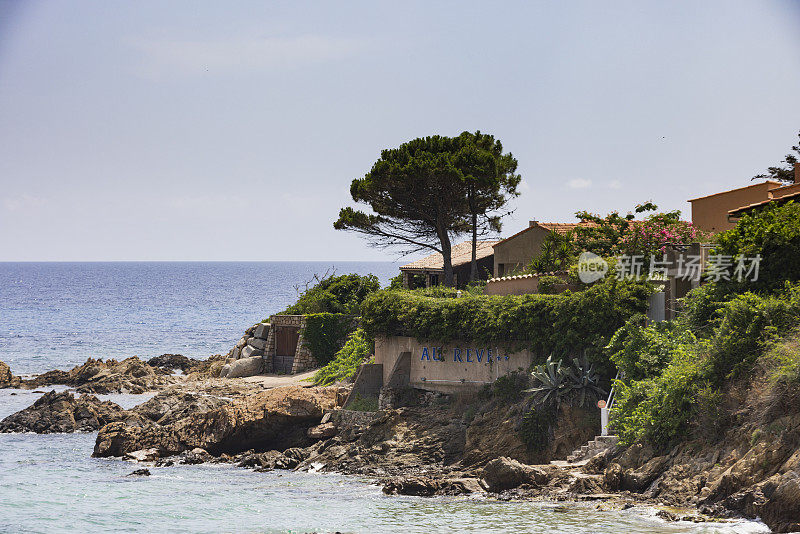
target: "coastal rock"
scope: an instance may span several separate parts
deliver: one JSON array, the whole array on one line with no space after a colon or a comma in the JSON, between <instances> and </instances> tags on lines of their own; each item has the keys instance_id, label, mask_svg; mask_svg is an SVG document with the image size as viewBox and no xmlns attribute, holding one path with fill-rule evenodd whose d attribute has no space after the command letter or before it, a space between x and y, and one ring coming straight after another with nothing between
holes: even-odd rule
<instances>
[{"instance_id":1,"label":"coastal rock","mask_svg":"<svg viewBox=\"0 0 800 534\"><path fill-rule=\"evenodd\" d=\"M128 477L137 476L150 476L151 474L149 470L145 468L141 469L139 469L134 471L127 475Z\"/></svg>"},{"instance_id":2,"label":"coastal rock","mask_svg":"<svg viewBox=\"0 0 800 534\"><path fill-rule=\"evenodd\" d=\"M238 361L245 360L260 356L264 352L250 345L246 345L241 351L241 357Z\"/></svg>"},{"instance_id":3,"label":"coastal rock","mask_svg":"<svg viewBox=\"0 0 800 534\"><path fill-rule=\"evenodd\" d=\"M535 486L546 484L550 477L542 469L532 466L522 464L515 460L506 457L502 457L491 461L483 468L480 474L483 487L489 491L497 493L505 490L515 488L522 484L537 485Z\"/></svg>"},{"instance_id":4,"label":"coastal rock","mask_svg":"<svg viewBox=\"0 0 800 534\"><path fill-rule=\"evenodd\" d=\"M70 433L94 431L111 422L132 418L136 420L137 416L133 416L116 404L108 401L101 401L90 395L82 395L76 399L72 393L66 392L57 393L52 391L40 397L32 406L7 417L0 423L0 432Z\"/></svg>"},{"instance_id":5,"label":"coastal rock","mask_svg":"<svg viewBox=\"0 0 800 534\"><path fill-rule=\"evenodd\" d=\"M167 390L158 394L144 403L135 407L132 411L159 425L169 425L199 413L203 413L211 411L231 403L230 400L192 392L176 391Z\"/></svg>"},{"instance_id":6,"label":"coastal rock","mask_svg":"<svg viewBox=\"0 0 800 534\"><path fill-rule=\"evenodd\" d=\"M263 358L259 356L253 357L243 357L230 364L230 366L226 374L221 376L225 378L231 378L255 376L261 373L263 368Z\"/></svg>"},{"instance_id":7,"label":"coastal rock","mask_svg":"<svg viewBox=\"0 0 800 534\"><path fill-rule=\"evenodd\" d=\"M224 453L234 454L249 449L269 450L284 446L309 445L306 430L322 418L323 410L336 406L338 388L305 388L292 386L272 389L220 404L197 405L198 400L189 401L187 397L170 409L156 421L152 419L164 410L162 401L158 401L159 409L143 408L139 413L151 415L146 420L137 424L112 423L100 429L94 451L94 456L121 456L131 451L154 448L164 457L200 447L215 456ZM186 406L186 402L195 404L193 408Z\"/></svg>"},{"instance_id":8,"label":"coastal rock","mask_svg":"<svg viewBox=\"0 0 800 534\"><path fill-rule=\"evenodd\" d=\"M174 377L169 376L169 372L157 367L152 367L135 356L121 361L96 359L90 358L83 364L68 371L54 370L40 375L30 380L23 380L21 386L28 389L58 384L75 387L78 392L103 394L116 393L125 393L138 394L162 388L175 382Z\"/></svg>"},{"instance_id":9,"label":"coastal rock","mask_svg":"<svg viewBox=\"0 0 800 534\"><path fill-rule=\"evenodd\" d=\"M163 354L152 358L147 361L147 364L153 367L158 367L169 371L180 370L187 375L192 369L198 365L199 361L194 359L189 358L180 354Z\"/></svg>"},{"instance_id":10,"label":"coastal rock","mask_svg":"<svg viewBox=\"0 0 800 534\"><path fill-rule=\"evenodd\" d=\"M337 432L336 426L332 423L325 423L309 428L307 434L309 438L314 439L326 439L335 436Z\"/></svg>"},{"instance_id":11,"label":"coastal rock","mask_svg":"<svg viewBox=\"0 0 800 534\"><path fill-rule=\"evenodd\" d=\"M409 476L407 477L396 477L391 479L385 483L382 490L385 494L396 495L430 496L439 495L459 495L483 492L477 480L473 478L447 479L441 479L432 477L420 476Z\"/></svg>"},{"instance_id":12,"label":"coastal rock","mask_svg":"<svg viewBox=\"0 0 800 534\"><path fill-rule=\"evenodd\" d=\"M123 458L139 462L151 462L155 461L159 459L159 455L157 449L145 449L143 450L135 451L127 453Z\"/></svg>"},{"instance_id":13,"label":"coastal rock","mask_svg":"<svg viewBox=\"0 0 800 534\"><path fill-rule=\"evenodd\" d=\"M643 491L663 472L667 465L669 458L666 456L660 456L651 459L640 468L635 470L628 469L622 473L621 482L621 489L637 492Z\"/></svg>"},{"instance_id":14,"label":"coastal rock","mask_svg":"<svg viewBox=\"0 0 800 534\"><path fill-rule=\"evenodd\" d=\"M10 368L6 363L0 361L0 388L15 388L19 387L20 383L20 377L12 375Z\"/></svg>"}]
</instances>

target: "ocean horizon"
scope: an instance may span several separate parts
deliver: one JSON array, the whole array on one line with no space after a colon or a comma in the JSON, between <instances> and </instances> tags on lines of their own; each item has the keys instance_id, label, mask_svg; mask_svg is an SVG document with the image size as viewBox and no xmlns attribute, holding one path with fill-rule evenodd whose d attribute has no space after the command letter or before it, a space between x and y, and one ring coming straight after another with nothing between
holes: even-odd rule
<instances>
[{"instance_id":1,"label":"ocean horizon","mask_svg":"<svg viewBox=\"0 0 800 534\"><path fill-rule=\"evenodd\" d=\"M202 359L229 350L245 329L292 304L315 274L321 276L334 270L336 274L375 274L383 287L400 271L396 262L188 261L123 261L117 262L0 262L0 361L5 361L16 374L41 373L55 368L66 369L92 358L150 357L165 353L179 353L189 357Z\"/></svg>"}]
</instances>

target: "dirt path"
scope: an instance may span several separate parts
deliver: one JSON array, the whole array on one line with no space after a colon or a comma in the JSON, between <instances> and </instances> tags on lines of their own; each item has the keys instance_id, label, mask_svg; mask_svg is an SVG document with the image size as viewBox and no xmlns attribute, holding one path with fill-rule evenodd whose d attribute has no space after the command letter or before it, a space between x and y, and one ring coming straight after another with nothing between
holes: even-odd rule
<instances>
[{"instance_id":1,"label":"dirt path","mask_svg":"<svg viewBox=\"0 0 800 534\"><path fill-rule=\"evenodd\" d=\"M293 375L261 375L243 378L239 379L245 382L260 385L266 389L277 387L296 385L299 386L312 386L311 382L306 380L314 375L315 370Z\"/></svg>"}]
</instances>

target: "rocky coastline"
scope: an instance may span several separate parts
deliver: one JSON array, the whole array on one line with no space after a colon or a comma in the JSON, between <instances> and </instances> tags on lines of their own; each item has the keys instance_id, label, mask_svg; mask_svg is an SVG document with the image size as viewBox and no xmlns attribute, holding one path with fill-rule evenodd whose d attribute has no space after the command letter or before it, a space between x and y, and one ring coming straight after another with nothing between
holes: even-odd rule
<instances>
[{"instance_id":1,"label":"rocky coastline","mask_svg":"<svg viewBox=\"0 0 800 534\"><path fill-rule=\"evenodd\" d=\"M384 493L426 496L478 494L503 500L590 501L604 509L621 509L636 505L655 505L664 519L702 521L721 518L760 518L776 533L800 529L800 417L792 415L779 420L786 430L774 439L753 443L746 421L714 444L690 441L663 452L639 444L629 447L614 446L585 462L550 462L590 439L597 425L590 411L562 406L547 446L533 451L517 430L526 407L524 399L417 393L392 396L405 401L372 413L342 409L350 389L346 386L316 387L305 384L268 388L256 381L214 377L223 361L219 356L201 363L170 355L144 362L135 357L117 361L90 360L70 371L54 371L19 382L0 364L0 378L7 387L32 388L62 383L75 391L48 392L29 407L0 421L0 432L98 432L93 457L122 457L152 467L219 462L262 471L279 469L359 475L382 485ZM93 393L158 391L153 398L129 410L95 397ZM175 368L187 374L174 375Z\"/></svg>"}]
</instances>

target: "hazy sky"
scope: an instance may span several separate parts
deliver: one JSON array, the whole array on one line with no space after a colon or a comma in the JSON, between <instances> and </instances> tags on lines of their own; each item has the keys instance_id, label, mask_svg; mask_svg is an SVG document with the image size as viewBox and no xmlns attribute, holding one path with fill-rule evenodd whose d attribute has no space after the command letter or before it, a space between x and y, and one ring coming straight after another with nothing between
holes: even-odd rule
<instances>
[{"instance_id":1,"label":"hazy sky","mask_svg":"<svg viewBox=\"0 0 800 534\"><path fill-rule=\"evenodd\" d=\"M528 220L572 221L576 210L624 211L649 198L663 208L689 210L686 199L750 183L750 177L783 159L800 130L800 1L642 2L290 2L0 1L0 260L396 260L396 255L372 249L357 235L332 230L339 208L350 203L349 183L369 170L381 150L419 136L479 129L496 135L518 159L524 180L514 216L505 221L504 236L525 227Z\"/></svg>"}]
</instances>

